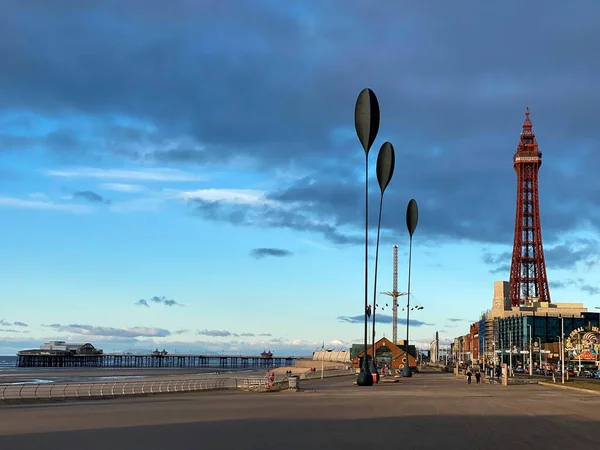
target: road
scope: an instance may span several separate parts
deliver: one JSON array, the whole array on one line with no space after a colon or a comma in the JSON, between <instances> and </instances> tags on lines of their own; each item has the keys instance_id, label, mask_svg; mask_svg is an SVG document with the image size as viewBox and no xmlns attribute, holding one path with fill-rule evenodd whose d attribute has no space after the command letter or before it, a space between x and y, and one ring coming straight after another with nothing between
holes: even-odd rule
<instances>
[{"instance_id":1,"label":"road","mask_svg":"<svg viewBox=\"0 0 600 450\"><path fill-rule=\"evenodd\" d=\"M302 382L303 392L258 393L212 392L167 395L149 398L126 398L98 401L84 401L53 404L0 406L0 449L91 450L111 448L128 450L175 449L243 449L328 450L347 449L359 444L377 447L423 449L460 448L491 450L513 448L570 448L575 441L580 448L596 448L600 395L590 394L534 385L467 385L465 381L444 373L423 373L397 383L381 384L370 388L353 386L354 376Z\"/></svg>"}]
</instances>

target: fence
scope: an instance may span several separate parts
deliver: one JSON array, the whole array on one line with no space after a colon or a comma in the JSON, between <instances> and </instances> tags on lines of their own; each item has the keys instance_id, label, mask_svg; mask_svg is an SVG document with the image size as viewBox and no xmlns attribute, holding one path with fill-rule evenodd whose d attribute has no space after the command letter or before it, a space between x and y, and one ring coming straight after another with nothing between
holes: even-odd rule
<instances>
[{"instance_id":1,"label":"fence","mask_svg":"<svg viewBox=\"0 0 600 450\"><path fill-rule=\"evenodd\" d=\"M65 383L56 383L9 385L0 385L0 401L15 400L74 399L111 397L135 395L143 395L225 389L235 389L243 386L246 379L221 377L217 378L207 378L172 380L120 381L111 382ZM265 377L254 377L261 378L266 381Z\"/></svg>"}]
</instances>

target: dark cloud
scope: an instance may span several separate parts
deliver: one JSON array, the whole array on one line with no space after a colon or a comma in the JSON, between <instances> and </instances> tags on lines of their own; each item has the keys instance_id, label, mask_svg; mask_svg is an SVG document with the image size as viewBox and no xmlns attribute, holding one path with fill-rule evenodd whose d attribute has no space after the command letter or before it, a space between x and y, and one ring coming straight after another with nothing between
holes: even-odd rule
<instances>
[{"instance_id":1,"label":"dark cloud","mask_svg":"<svg viewBox=\"0 0 600 450\"><path fill-rule=\"evenodd\" d=\"M28 327L28 324L25 323L20 321L16 321L12 322L4 320L5 319L0 319L0 326L7 327L15 326L16 327Z\"/></svg>"},{"instance_id":2,"label":"dark cloud","mask_svg":"<svg viewBox=\"0 0 600 450\"><path fill-rule=\"evenodd\" d=\"M446 320L450 322L456 323L457 322L468 322L470 321L466 319L454 318L447 318Z\"/></svg>"},{"instance_id":3,"label":"dark cloud","mask_svg":"<svg viewBox=\"0 0 600 450\"><path fill-rule=\"evenodd\" d=\"M358 324L364 324L364 315L359 315L355 316L340 316L336 318L340 322ZM391 324L393 320L392 316L385 315L381 314L376 314L376 322L383 324ZM428 326L435 325L418 320L410 319L410 325L415 327ZM398 318L398 324L402 325L406 325L406 319Z\"/></svg>"},{"instance_id":4,"label":"dark cloud","mask_svg":"<svg viewBox=\"0 0 600 450\"><path fill-rule=\"evenodd\" d=\"M546 246L544 250L544 257L547 269L566 270L574 269L578 267L589 269L596 267L600 262L600 241L588 238L576 238L551 246ZM508 281L510 274L510 269L512 258L512 252L504 252L497 254L493 254L486 250L483 252L483 262L491 266L490 273L495 274L503 274Z\"/></svg>"},{"instance_id":5,"label":"dark cloud","mask_svg":"<svg viewBox=\"0 0 600 450\"><path fill-rule=\"evenodd\" d=\"M141 299L135 302L135 305L141 306L149 308L151 303L162 304L170 307L175 306L185 306L185 305L176 301L172 299L169 299L163 296L155 296L148 299Z\"/></svg>"},{"instance_id":6,"label":"dark cloud","mask_svg":"<svg viewBox=\"0 0 600 450\"><path fill-rule=\"evenodd\" d=\"M90 191L79 191L72 194L76 198L81 198L93 203L109 203L111 202L105 199L100 195L94 192Z\"/></svg>"},{"instance_id":7,"label":"dark cloud","mask_svg":"<svg viewBox=\"0 0 600 450\"><path fill-rule=\"evenodd\" d=\"M283 249L273 248L256 248L251 250L250 256L256 259L261 259L268 256L277 257L286 257L294 255L291 251Z\"/></svg>"},{"instance_id":8,"label":"dark cloud","mask_svg":"<svg viewBox=\"0 0 600 450\"><path fill-rule=\"evenodd\" d=\"M197 331L197 334L200 335L215 337L228 337L233 335L234 334L229 331L225 330L213 330L203 329L205 330L201 330Z\"/></svg>"},{"instance_id":9,"label":"dark cloud","mask_svg":"<svg viewBox=\"0 0 600 450\"><path fill-rule=\"evenodd\" d=\"M263 337L270 337L273 335L270 333L261 333L259 334L258 335L258 336Z\"/></svg>"},{"instance_id":10,"label":"dark cloud","mask_svg":"<svg viewBox=\"0 0 600 450\"><path fill-rule=\"evenodd\" d=\"M79 123L51 131L37 146L75 158L103 151L120 157L175 164L221 164L243 157L261 171L292 168L311 173L312 184L297 182L273 193L285 207L256 210L197 204L201 217L252 225L315 231L338 243L361 243L354 233L362 227L361 187L362 151L353 132L353 106L359 90L370 85L379 96L383 121L375 150L386 139L396 143L397 168L386 198L383 227L388 234L398 233L408 198L419 200L421 216L418 232L421 239L447 239L510 244L514 225L515 175L511 165L526 102L531 106L534 125L545 159L540 174L542 223L546 242L556 243L566 233L587 225L597 230L600 207L600 185L596 182L595 169L600 163L600 130L595 122L600 112L600 60L588 56L596 54L600 33L596 20L600 5L594 0L582 0L576 9L564 2L506 0L500 4L470 0L455 5L444 0L406 3L385 0L375 8L356 0L304 1L301 8L282 7L279 2L228 3L148 0L127 2L107 1L87 9L77 2L7 3L0 18L1 34L21 39L3 39L0 55L3 65L0 112L26 111L46 118L74 114L99 122L85 139L77 138ZM28 147L20 135L6 131L2 147ZM131 118L126 126L115 118ZM528 33L506 33L525 28Z\"/></svg>"},{"instance_id":11,"label":"dark cloud","mask_svg":"<svg viewBox=\"0 0 600 450\"><path fill-rule=\"evenodd\" d=\"M71 324L67 325L55 324L43 325L55 331L65 333L70 333L89 336L100 336L124 338L153 337L163 337L170 336L171 332L165 329L159 328L137 327L125 328L119 328L96 326L80 324Z\"/></svg>"},{"instance_id":12,"label":"dark cloud","mask_svg":"<svg viewBox=\"0 0 600 450\"><path fill-rule=\"evenodd\" d=\"M600 288L591 285L587 283L584 278L577 278L573 279L568 279L561 281L550 281L549 284L550 289L559 289L574 288L578 289L583 292L593 296L600 294Z\"/></svg>"},{"instance_id":13,"label":"dark cloud","mask_svg":"<svg viewBox=\"0 0 600 450\"><path fill-rule=\"evenodd\" d=\"M252 337L256 335L252 333L251 333L240 333L240 336L243 337Z\"/></svg>"}]
</instances>

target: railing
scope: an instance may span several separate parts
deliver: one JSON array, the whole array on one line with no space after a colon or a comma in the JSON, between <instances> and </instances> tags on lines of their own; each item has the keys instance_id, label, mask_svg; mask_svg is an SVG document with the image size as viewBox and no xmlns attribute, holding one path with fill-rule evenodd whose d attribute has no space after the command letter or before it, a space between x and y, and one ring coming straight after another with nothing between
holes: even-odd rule
<instances>
[{"instance_id":1,"label":"railing","mask_svg":"<svg viewBox=\"0 0 600 450\"><path fill-rule=\"evenodd\" d=\"M140 395L150 395L181 392L189 392L209 390L231 389L266 388L270 386L281 386L289 381L289 375L277 375L271 381L268 376L253 376L242 378L225 377L152 380L97 382L20 384L0 384L0 401L25 400L93 399L97 398ZM345 375L350 375L354 373L351 369L325 370L323 374L324 378ZM321 371L302 373L300 379L314 379L321 378Z\"/></svg>"},{"instance_id":2,"label":"railing","mask_svg":"<svg viewBox=\"0 0 600 450\"><path fill-rule=\"evenodd\" d=\"M53 383L9 385L0 385L0 401L15 400L74 399L112 397L135 395L148 395L181 392L189 392L206 390L233 389L240 387L244 384L245 379L220 377L214 378L149 380L141 381L92 382L84 383Z\"/></svg>"}]
</instances>

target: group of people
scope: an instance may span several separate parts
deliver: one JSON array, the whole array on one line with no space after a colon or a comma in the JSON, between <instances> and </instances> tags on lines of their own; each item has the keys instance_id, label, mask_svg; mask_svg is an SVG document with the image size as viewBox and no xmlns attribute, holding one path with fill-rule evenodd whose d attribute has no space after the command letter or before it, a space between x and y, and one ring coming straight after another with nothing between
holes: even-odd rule
<instances>
[{"instance_id":1,"label":"group of people","mask_svg":"<svg viewBox=\"0 0 600 450\"><path fill-rule=\"evenodd\" d=\"M481 378L481 373L478 368L475 372L475 374L476 384L480 384ZM466 377L467 375L467 380L468 384L471 384L471 379L473 374L470 368L467 368Z\"/></svg>"},{"instance_id":2,"label":"group of people","mask_svg":"<svg viewBox=\"0 0 600 450\"><path fill-rule=\"evenodd\" d=\"M502 375L502 370L498 365L496 368L490 367L490 378L493 382L494 378L494 375L496 375L496 380L499 381ZM466 371L467 383L471 385L471 381L473 374L471 368L467 368ZM475 374L476 384L480 384L482 375L479 369L475 369Z\"/></svg>"}]
</instances>

